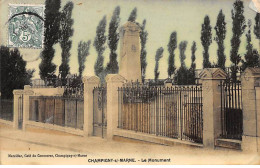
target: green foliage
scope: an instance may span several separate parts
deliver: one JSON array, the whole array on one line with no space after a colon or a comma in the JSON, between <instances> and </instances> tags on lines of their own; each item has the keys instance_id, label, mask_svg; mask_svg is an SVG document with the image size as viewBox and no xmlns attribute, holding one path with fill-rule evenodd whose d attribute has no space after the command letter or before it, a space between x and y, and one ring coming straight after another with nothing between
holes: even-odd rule
<instances>
[{"instance_id":1,"label":"green foliage","mask_svg":"<svg viewBox=\"0 0 260 168\"><path fill-rule=\"evenodd\" d=\"M189 83L189 75L190 77L189 73L190 74L188 69L186 67L182 67L182 66L177 70L176 75L174 81L175 79L175 84L180 85L188 85Z\"/></svg>"},{"instance_id":2,"label":"green foliage","mask_svg":"<svg viewBox=\"0 0 260 168\"><path fill-rule=\"evenodd\" d=\"M196 61L196 56L195 54L197 49L196 44L196 43L194 40L191 48L191 62L192 60L191 65L189 71L188 84L195 84L195 74L196 66L195 59Z\"/></svg>"},{"instance_id":3,"label":"green foliage","mask_svg":"<svg viewBox=\"0 0 260 168\"><path fill-rule=\"evenodd\" d=\"M202 24L201 35L201 42L203 46L204 49L203 54L203 68L210 68L211 66L211 64L209 60L209 47L212 42L212 35L211 31L212 27L211 28L209 16L206 15L204 19L204 23Z\"/></svg>"},{"instance_id":4,"label":"green foliage","mask_svg":"<svg viewBox=\"0 0 260 168\"><path fill-rule=\"evenodd\" d=\"M159 60L163 57L163 53L164 49L161 47L157 49L155 57L155 66L154 71L155 79L154 77L155 81L156 82L157 82L160 72L158 71L159 67Z\"/></svg>"},{"instance_id":5,"label":"green foliage","mask_svg":"<svg viewBox=\"0 0 260 168\"><path fill-rule=\"evenodd\" d=\"M106 69L107 73L112 74L118 73L118 68L119 70L117 59L117 54L116 52L118 44L119 39L119 35L118 30L120 19L119 14L120 16L120 8L121 7L117 6L114 11L109 26L108 43L108 45L110 49L110 59L107 65Z\"/></svg>"},{"instance_id":6,"label":"green foliage","mask_svg":"<svg viewBox=\"0 0 260 168\"><path fill-rule=\"evenodd\" d=\"M60 33L59 38L60 44L62 51L61 56L62 54L62 62L60 66L59 67L59 72L61 75L61 77L63 85L66 84L66 77L69 73L70 69L69 65L70 51L72 45L72 41L70 39L72 36L74 31L72 27L74 21L71 16L72 16L72 12L73 8L74 7L73 2L68 2L64 7L61 13L60 18Z\"/></svg>"},{"instance_id":7,"label":"green foliage","mask_svg":"<svg viewBox=\"0 0 260 168\"><path fill-rule=\"evenodd\" d=\"M233 23L232 21L233 26L232 29L233 35L231 39L231 44L230 59L232 63L231 68L231 77L235 82L236 80L236 75L238 71L238 66L241 60L241 56L238 53L241 41L240 38L244 32L245 28L246 28L245 19L244 14L243 16L244 10L244 6L242 1L240 0L236 0L233 5L233 7L232 11L231 11Z\"/></svg>"},{"instance_id":8,"label":"green foliage","mask_svg":"<svg viewBox=\"0 0 260 168\"><path fill-rule=\"evenodd\" d=\"M58 42L58 38L59 26L59 18L60 14L59 9L60 9L61 1L59 0L46 0L45 3L45 13L44 28L45 26L44 34L45 38L44 39L44 46L43 50L40 55L41 59L42 59L40 65L39 64L40 75L41 79L50 78L48 77L53 77L56 69L56 65L52 63L52 60L54 56L55 51L52 46Z\"/></svg>"},{"instance_id":9,"label":"green foliage","mask_svg":"<svg viewBox=\"0 0 260 168\"><path fill-rule=\"evenodd\" d=\"M128 17L128 21L135 22L137 17L137 8L135 7L130 14L129 19Z\"/></svg>"},{"instance_id":10,"label":"green foliage","mask_svg":"<svg viewBox=\"0 0 260 168\"><path fill-rule=\"evenodd\" d=\"M142 24L141 27L140 37L141 45L141 65L142 81L144 82L146 71L147 64L146 59L147 52L146 49L146 45L148 33L145 29L146 24L146 20L144 19Z\"/></svg>"},{"instance_id":11,"label":"green foliage","mask_svg":"<svg viewBox=\"0 0 260 168\"><path fill-rule=\"evenodd\" d=\"M179 45L179 49L180 55L179 56L181 64L181 67L185 67L186 69L185 61L186 57L185 53L187 46L187 41L181 41Z\"/></svg>"},{"instance_id":12,"label":"green foliage","mask_svg":"<svg viewBox=\"0 0 260 168\"><path fill-rule=\"evenodd\" d=\"M217 54L218 56L218 60L217 67L219 67L223 69L224 71L225 67L226 57L224 52L225 48L224 46L224 42L226 35L226 27L225 16L222 11L221 9L218 15L216 25L214 29L215 29L216 33L215 41L217 42L218 46Z\"/></svg>"},{"instance_id":13,"label":"green foliage","mask_svg":"<svg viewBox=\"0 0 260 168\"><path fill-rule=\"evenodd\" d=\"M7 47L1 46L0 49L0 59L1 67L0 65L1 74L0 72L1 90L1 98L5 99L9 99L13 98L13 90L16 89L23 89L25 85L29 85L34 72L34 70L26 70L26 63L23 59L21 54L20 53L17 48L13 49L11 49Z\"/></svg>"},{"instance_id":14,"label":"green foliage","mask_svg":"<svg viewBox=\"0 0 260 168\"><path fill-rule=\"evenodd\" d=\"M248 31L246 35L247 43L246 49L245 60L242 60L243 66L242 64L242 69L244 70L248 67L257 67L259 66L259 62L258 53L256 49L253 53L253 46L251 40L251 20L248 20Z\"/></svg>"},{"instance_id":15,"label":"green foliage","mask_svg":"<svg viewBox=\"0 0 260 168\"><path fill-rule=\"evenodd\" d=\"M179 50L180 54L179 56L181 64L180 68L177 70L175 78L175 83L179 85L184 85L189 84L190 80L189 78L190 76L190 72L187 68L185 64L185 61L186 57L185 53L187 46L187 41L181 41L179 45ZM194 53L195 55L195 50ZM195 47L196 49L196 46ZM195 62L195 59L194 60Z\"/></svg>"},{"instance_id":16,"label":"green foliage","mask_svg":"<svg viewBox=\"0 0 260 168\"><path fill-rule=\"evenodd\" d=\"M260 40L260 13L257 13L255 17L255 24L254 29L254 33L259 40Z\"/></svg>"},{"instance_id":17,"label":"green foliage","mask_svg":"<svg viewBox=\"0 0 260 168\"><path fill-rule=\"evenodd\" d=\"M90 40L87 42L80 41L78 45L78 56L79 72L79 77L82 77L82 74L85 68L85 64L86 58L89 54L89 50L91 42Z\"/></svg>"},{"instance_id":18,"label":"green foliage","mask_svg":"<svg viewBox=\"0 0 260 168\"><path fill-rule=\"evenodd\" d=\"M172 78L172 77L174 73L176 68L175 65L175 54L174 52L177 47L177 34L176 32L172 32L169 40L168 47L169 54L168 61L168 77L171 78Z\"/></svg>"},{"instance_id":19,"label":"green foliage","mask_svg":"<svg viewBox=\"0 0 260 168\"><path fill-rule=\"evenodd\" d=\"M106 40L105 32L106 26L106 17L105 15L101 21L100 21L98 26L97 27L96 31L96 35L95 39L94 44L93 44L98 54L97 59L94 66L94 70L96 75L100 78L103 83L104 81L105 74L103 65L104 61L104 59L103 54L105 50L105 45L104 47Z\"/></svg>"}]
</instances>

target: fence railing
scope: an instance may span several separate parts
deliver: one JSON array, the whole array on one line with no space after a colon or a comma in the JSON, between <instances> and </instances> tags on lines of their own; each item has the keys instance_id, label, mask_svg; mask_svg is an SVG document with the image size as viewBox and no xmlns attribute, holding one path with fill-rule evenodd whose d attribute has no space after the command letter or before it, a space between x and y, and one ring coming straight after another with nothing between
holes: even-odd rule
<instances>
[{"instance_id":1,"label":"fence railing","mask_svg":"<svg viewBox=\"0 0 260 168\"><path fill-rule=\"evenodd\" d=\"M203 130L202 113L202 90L201 85L194 85L190 86L175 86L167 88L161 87L122 87L118 88L119 108L119 113L118 128L129 130L162 136L172 138L177 138L182 140L186 140L198 143L202 143Z\"/></svg>"},{"instance_id":2,"label":"fence railing","mask_svg":"<svg viewBox=\"0 0 260 168\"><path fill-rule=\"evenodd\" d=\"M242 103L241 82L231 82L230 80L220 81L221 95L221 124L222 132L221 137L224 138L237 139L241 140L242 139L243 127L243 122Z\"/></svg>"},{"instance_id":3,"label":"fence railing","mask_svg":"<svg viewBox=\"0 0 260 168\"><path fill-rule=\"evenodd\" d=\"M83 85L82 81L80 77L76 75L72 75L70 76L65 78L57 77L41 79L33 79L31 83L32 87L35 88L42 88L51 87L53 88L60 87L64 86L72 88L80 87L80 85Z\"/></svg>"},{"instance_id":4,"label":"fence railing","mask_svg":"<svg viewBox=\"0 0 260 168\"><path fill-rule=\"evenodd\" d=\"M95 136L99 136L103 138L106 137L107 123L107 88L105 87L95 87L93 90L93 135Z\"/></svg>"},{"instance_id":5,"label":"fence railing","mask_svg":"<svg viewBox=\"0 0 260 168\"><path fill-rule=\"evenodd\" d=\"M52 124L69 127L80 129L82 130L83 129L84 117L84 102L82 98L75 98L69 97L71 98L63 97L32 96L30 98L30 104L29 119L33 121Z\"/></svg>"}]
</instances>

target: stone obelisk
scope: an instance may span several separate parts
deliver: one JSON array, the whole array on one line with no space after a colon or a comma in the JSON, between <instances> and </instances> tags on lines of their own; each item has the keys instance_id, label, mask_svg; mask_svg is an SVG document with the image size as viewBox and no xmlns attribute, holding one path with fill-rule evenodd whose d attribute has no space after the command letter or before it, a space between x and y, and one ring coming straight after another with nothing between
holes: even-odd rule
<instances>
[{"instance_id":1,"label":"stone obelisk","mask_svg":"<svg viewBox=\"0 0 260 168\"><path fill-rule=\"evenodd\" d=\"M120 32L120 57L119 70L119 74L129 81L137 81L141 82L141 74L140 45L140 37L139 32L140 34L141 29L136 23L128 21L128 22L121 27Z\"/></svg>"}]
</instances>

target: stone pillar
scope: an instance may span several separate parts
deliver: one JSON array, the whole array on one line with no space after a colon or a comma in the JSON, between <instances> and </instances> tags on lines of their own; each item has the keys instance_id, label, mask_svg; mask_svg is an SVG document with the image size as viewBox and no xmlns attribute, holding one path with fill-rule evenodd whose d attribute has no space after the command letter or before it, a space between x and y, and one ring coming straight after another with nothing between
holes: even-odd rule
<instances>
[{"instance_id":1,"label":"stone pillar","mask_svg":"<svg viewBox=\"0 0 260 168\"><path fill-rule=\"evenodd\" d=\"M119 105L118 98L118 87L122 87L123 84L125 80L125 78L120 75L116 74L109 74L106 76L107 88L107 138L108 140L112 140L113 136L113 130L118 128L118 106Z\"/></svg>"},{"instance_id":2,"label":"stone pillar","mask_svg":"<svg viewBox=\"0 0 260 168\"><path fill-rule=\"evenodd\" d=\"M19 118L18 114L19 116L18 112L19 110L18 103L19 97L23 96L23 90L13 90L13 128L18 129L19 125L18 124L18 116Z\"/></svg>"},{"instance_id":3,"label":"stone pillar","mask_svg":"<svg viewBox=\"0 0 260 168\"><path fill-rule=\"evenodd\" d=\"M171 80L167 80L166 82L165 80L164 87L172 87L173 85Z\"/></svg>"},{"instance_id":4,"label":"stone pillar","mask_svg":"<svg viewBox=\"0 0 260 168\"><path fill-rule=\"evenodd\" d=\"M119 70L119 74L123 76L129 81L137 81L135 80L141 81L141 68L140 51L141 53L140 46L140 36L139 34L141 30L140 26L133 22L128 21L128 22L121 27L120 32L120 57Z\"/></svg>"},{"instance_id":5,"label":"stone pillar","mask_svg":"<svg viewBox=\"0 0 260 168\"><path fill-rule=\"evenodd\" d=\"M83 76L84 88L84 124L83 126L84 136L91 136L93 133L93 91L94 87L98 87L100 83L100 81L99 77L95 76L85 76L84 78Z\"/></svg>"},{"instance_id":6,"label":"stone pillar","mask_svg":"<svg viewBox=\"0 0 260 168\"><path fill-rule=\"evenodd\" d=\"M247 68L241 76L242 95L243 123L243 127L242 146L242 150L245 151L255 152L259 151L258 143L260 145L259 137L260 133L260 97L259 89L260 83L260 68Z\"/></svg>"},{"instance_id":7,"label":"stone pillar","mask_svg":"<svg viewBox=\"0 0 260 168\"><path fill-rule=\"evenodd\" d=\"M33 89L32 91L30 85L25 85L24 88L23 103L23 130L27 129L26 128L26 122L29 121L29 116L30 104L29 97L33 95L34 94Z\"/></svg>"},{"instance_id":8,"label":"stone pillar","mask_svg":"<svg viewBox=\"0 0 260 168\"><path fill-rule=\"evenodd\" d=\"M219 87L220 81L226 79L226 74L222 69L218 68L205 68L199 75L199 76L201 80L202 86L203 118L203 143L204 147L213 148L214 148L215 144L215 139L219 137L221 133L221 88Z\"/></svg>"}]
</instances>

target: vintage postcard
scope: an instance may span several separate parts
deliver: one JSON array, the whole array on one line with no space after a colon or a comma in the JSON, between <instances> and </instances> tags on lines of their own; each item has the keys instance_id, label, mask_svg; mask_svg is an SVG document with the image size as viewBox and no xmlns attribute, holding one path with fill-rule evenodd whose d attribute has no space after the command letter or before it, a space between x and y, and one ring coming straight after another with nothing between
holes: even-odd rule
<instances>
[{"instance_id":1,"label":"vintage postcard","mask_svg":"<svg viewBox=\"0 0 260 168\"><path fill-rule=\"evenodd\" d=\"M161 165L256 165L260 163L260 9L260 0L90 0L0 0L0 87L0 165Z\"/></svg>"}]
</instances>

